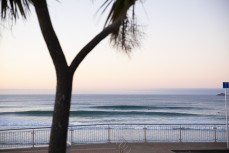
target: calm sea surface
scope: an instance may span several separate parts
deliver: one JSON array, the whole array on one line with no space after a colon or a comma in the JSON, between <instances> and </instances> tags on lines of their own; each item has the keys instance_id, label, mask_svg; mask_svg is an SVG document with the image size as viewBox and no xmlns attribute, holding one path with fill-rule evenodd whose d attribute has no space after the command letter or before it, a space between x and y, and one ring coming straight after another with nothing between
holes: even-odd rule
<instances>
[{"instance_id":1,"label":"calm sea surface","mask_svg":"<svg viewBox=\"0 0 229 153\"><path fill-rule=\"evenodd\" d=\"M116 124L114 123L123 124L121 123L129 124L184 124L196 123L225 124L225 115L224 104L225 106L224 96L208 95L73 95L72 100L71 110L70 125L101 124ZM54 101L54 95L0 95L0 129L31 127L42 127L51 125L51 119Z\"/></svg>"}]
</instances>

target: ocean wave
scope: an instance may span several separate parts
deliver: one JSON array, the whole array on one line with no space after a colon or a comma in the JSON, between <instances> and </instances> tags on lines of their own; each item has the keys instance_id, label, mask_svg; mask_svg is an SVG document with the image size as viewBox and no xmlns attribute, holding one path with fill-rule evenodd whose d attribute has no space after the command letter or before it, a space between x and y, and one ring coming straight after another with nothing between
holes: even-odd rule
<instances>
[{"instance_id":1,"label":"ocean wave","mask_svg":"<svg viewBox=\"0 0 229 153\"><path fill-rule=\"evenodd\" d=\"M101 109L117 110L151 110L164 109L175 110L173 109L178 110L186 110L197 109L201 109L203 108L191 107L187 107L171 106L146 106L130 105L110 105L106 106L94 106L90 108Z\"/></svg>"},{"instance_id":2,"label":"ocean wave","mask_svg":"<svg viewBox=\"0 0 229 153\"><path fill-rule=\"evenodd\" d=\"M139 111L96 111L92 110L92 111L81 110L79 111L71 111L71 116L86 117L93 117L110 116L167 116L174 117L195 116L199 116L201 115L188 113L170 112L157 112ZM52 116L53 112L54 111L22 111L20 112L4 112L0 113L0 115L14 115L31 116Z\"/></svg>"}]
</instances>

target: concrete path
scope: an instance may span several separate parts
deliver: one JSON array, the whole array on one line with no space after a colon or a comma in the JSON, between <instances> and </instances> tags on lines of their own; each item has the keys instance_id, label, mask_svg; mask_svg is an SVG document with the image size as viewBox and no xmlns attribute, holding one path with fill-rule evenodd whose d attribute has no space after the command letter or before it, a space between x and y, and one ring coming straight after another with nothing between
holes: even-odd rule
<instances>
[{"instance_id":1,"label":"concrete path","mask_svg":"<svg viewBox=\"0 0 229 153\"><path fill-rule=\"evenodd\" d=\"M71 150L70 153L174 153L173 150L227 150L225 153L229 152L229 150L226 149L226 143L125 143L116 143L107 143L105 144L97 144L77 145L73 145L70 150ZM0 150L0 153L47 153L47 148L28 148L24 149L16 149ZM124 152L120 152L120 150L122 151ZM202 152L197 152L200 153Z\"/></svg>"}]
</instances>

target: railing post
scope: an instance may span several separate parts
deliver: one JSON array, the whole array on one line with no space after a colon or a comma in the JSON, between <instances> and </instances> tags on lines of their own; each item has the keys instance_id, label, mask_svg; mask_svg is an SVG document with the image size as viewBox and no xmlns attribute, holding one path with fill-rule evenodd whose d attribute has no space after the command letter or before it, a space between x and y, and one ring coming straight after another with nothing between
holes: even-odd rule
<instances>
[{"instance_id":1,"label":"railing post","mask_svg":"<svg viewBox=\"0 0 229 153\"><path fill-rule=\"evenodd\" d=\"M32 145L33 149L35 145L35 135L34 137L35 133L34 129L33 129L31 134L32 136Z\"/></svg>"},{"instance_id":2,"label":"railing post","mask_svg":"<svg viewBox=\"0 0 229 153\"><path fill-rule=\"evenodd\" d=\"M179 133L179 141L182 142L182 128L180 124L180 126L179 130L180 128Z\"/></svg>"},{"instance_id":3,"label":"railing post","mask_svg":"<svg viewBox=\"0 0 229 153\"><path fill-rule=\"evenodd\" d=\"M146 134L147 130L146 132L147 129L145 124L144 126L144 141L146 144L147 140L147 132Z\"/></svg>"},{"instance_id":4,"label":"railing post","mask_svg":"<svg viewBox=\"0 0 229 153\"><path fill-rule=\"evenodd\" d=\"M110 127L108 123L108 143L112 142L111 141L110 136Z\"/></svg>"},{"instance_id":5,"label":"railing post","mask_svg":"<svg viewBox=\"0 0 229 153\"><path fill-rule=\"evenodd\" d=\"M73 144L73 131L74 133L72 126L70 130L71 136L71 144Z\"/></svg>"},{"instance_id":6,"label":"railing post","mask_svg":"<svg viewBox=\"0 0 229 153\"><path fill-rule=\"evenodd\" d=\"M214 142L217 142L217 133L216 135L217 129L215 124L213 130L214 128Z\"/></svg>"}]
</instances>

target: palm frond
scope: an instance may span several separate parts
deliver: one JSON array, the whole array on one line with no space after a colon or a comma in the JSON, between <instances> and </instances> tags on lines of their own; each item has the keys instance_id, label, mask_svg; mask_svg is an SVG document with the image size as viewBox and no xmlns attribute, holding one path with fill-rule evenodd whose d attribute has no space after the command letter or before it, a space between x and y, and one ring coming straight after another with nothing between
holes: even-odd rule
<instances>
[{"instance_id":1,"label":"palm frond","mask_svg":"<svg viewBox=\"0 0 229 153\"><path fill-rule=\"evenodd\" d=\"M113 32L110 39L112 44L116 47L121 49L127 52L127 53L133 50L131 49L140 45L140 41L138 40L142 37L143 33L139 30L139 26L137 23L137 21L135 13L135 6L137 1L144 2L141 0L107 0L101 5L100 10L103 8L102 14L103 14L108 7L108 6L112 5L108 15L105 22L105 27L113 23L119 19L121 19L121 24L118 29L119 30L113 31ZM131 16L129 12L132 11Z\"/></svg>"},{"instance_id":2,"label":"palm frond","mask_svg":"<svg viewBox=\"0 0 229 153\"><path fill-rule=\"evenodd\" d=\"M6 15L6 11L8 7L7 2L7 0L1 0L1 16L3 19Z\"/></svg>"},{"instance_id":3,"label":"palm frond","mask_svg":"<svg viewBox=\"0 0 229 153\"><path fill-rule=\"evenodd\" d=\"M138 0L110 0L110 1L106 1L107 4L109 2L108 6L109 5L110 5L112 1L113 1L113 4L109 14L107 18L107 22L105 22L105 26L106 25L110 23L115 22L116 20L122 16L126 15L128 10L131 6L135 5L135 2ZM107 8L106 6L105 10Z\"/></svg>"},{"instance_id":4,"label":"palm frond","mask_svg":"<svg viewBox=\"0 0 229 153\"><path fill-rule=\"evenodd\" d=\"M27 13L28 12L30 11L30 4L32 4L32 0L0 0L1 1L0 6L1 4L1 19L7 19L7 18L16 20L18 18L21 16L26 19Z\"/></svg>"}]
</instances>

